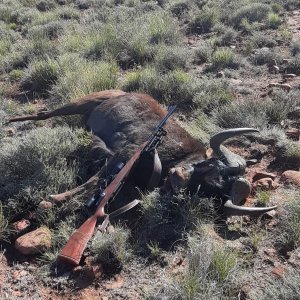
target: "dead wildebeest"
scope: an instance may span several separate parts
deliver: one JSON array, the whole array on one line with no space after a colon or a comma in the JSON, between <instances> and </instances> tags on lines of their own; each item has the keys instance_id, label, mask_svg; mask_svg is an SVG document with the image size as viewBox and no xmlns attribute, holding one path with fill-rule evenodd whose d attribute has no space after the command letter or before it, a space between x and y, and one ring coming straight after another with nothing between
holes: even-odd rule
<instances>
[{"instance_id":1,"label":"dead wildebeest","mask_svg":"<svg viewBox=\"0 0 300 300\"><path fill-rule=\"evenodd\" d=\"M172 117L167 123L165 128L168 133L158 150L162 165L162 178L167 178L167 185L175 191L181 188L185 188L192 193L201 193L207 196L211 195L220 196L224 201L224 212L229 215L249 215L256 216L271 210L277 207L258 208L240 206L250 192L250 183L243 176L245 172L246 162L243 158L227 149L222 143L229 138L246 133L257 132L257 130L249 128L242 128L226 130L213 136L210 140L210 145L213 150L214 157L209 159L206 156L206 149L200 142L190 136ZM135 93L128 93L118 90L108 90L90 94L53 111L40 113L36 115L18 117L8 120L12 122L30 120L44 120L55 116L78 115L83 115L87 127L94 135L94 145L92 149L100 159L113 157L115 153L119 153L119 158L126 161L133 153L136 148L146 141L153 129L167 112L158 102L148 95ZM84 184L72 190L59 194L51 196L54 201L59 202L72 197L77 194L96 188L100 177L100 171ZM139 163L136 179L143 186L141 179L147 179L151 174L151 164Z\"/></svg>"}]
</instances>

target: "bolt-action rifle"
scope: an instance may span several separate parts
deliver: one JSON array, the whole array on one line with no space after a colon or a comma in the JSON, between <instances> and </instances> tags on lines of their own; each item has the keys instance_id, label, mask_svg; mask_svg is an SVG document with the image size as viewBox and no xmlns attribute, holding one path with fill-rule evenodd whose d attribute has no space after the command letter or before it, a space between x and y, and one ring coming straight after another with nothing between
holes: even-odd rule
<instances>
[{"instance_id":1,"label":"bolt-action rifle","mask_svg":"<svg viewBox=\"0 0 300 300\"><path fill-rule=\"evenodd\" d=\"M166 115L161 121L149 137L147 141L142 144L125 165L118 169L116 174L113 174L110 181L105 189L100 194L98 201L99 203L94 213L72 234L67 243L60 252L58 256L58 260L69 263L73 265L78 265L85 249L89 241L93 236L99 219L105 216L105 219L99 227L100 231L104 231L111 218L128 210L140 202L135 200L113 212L109 215L105 213L105 207L109 200L115 197L120 190L142 154L154 150L160 144L162 137L167 134L163 127L168 119L176 109L176 106L170 106Z\"/></svg>"}]
</instances>

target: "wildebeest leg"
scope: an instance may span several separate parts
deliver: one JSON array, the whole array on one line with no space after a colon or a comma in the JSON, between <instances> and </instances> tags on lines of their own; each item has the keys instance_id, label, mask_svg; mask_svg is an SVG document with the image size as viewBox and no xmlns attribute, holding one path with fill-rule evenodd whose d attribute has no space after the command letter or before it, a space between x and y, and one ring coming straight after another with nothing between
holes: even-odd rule
<instances>
[{"instance_id":1,"label":"wildebeest leg","mask_svg":"<svg viewBox=\"0 0 300 300\"><path fill-rule=\"evenodd\" d=\"M7 123L13 122L29 120L44 120L53 117L58 116L75 115L79 114L80 115L84 115L92 110L104 100L116 97L125 94L125 92L118 90L108 90L94 93L83 97L79 99L65 105L59 108L49 112L48 111L39 113L35 115L30 115L17 117L9 119Z\"/></svg>"},{"instance_id":2,"label":"wildebeest leg","mask_svg":"<svg viewBox=\"0 0 300 300\"><path fill-rule=\"evenodd\" d=\"M54 195L49 195L49 196L53 201L53 202L57 203L66 201L72 198L77 195L87 192L91 193L97 189L99 180L102 171L98 171L95 175L91 177L88 181L81 185L71 190L67 191L66 192Z\"/></svg>"},{"instance_id":3,"label":"wildebeest leg","mask_svg":"<svg viewBox=\"0 0 300 300\"><path fill-rule=\"evenodd\" d=\"M93 161L94 167L93 173L96 172L94 176L91 177L88 181L81 185L71 190L58 194L49 196L55 203L62 202L70 199L77 195L84 194L90 195L96 192L101 175L105 172L106 165L104 165L114 154L107 146L103 140L96 136L93 136L93 143L91 148L89 160ZM97 169L98 171L94 170Z\"/></svg>"}]
</instances>

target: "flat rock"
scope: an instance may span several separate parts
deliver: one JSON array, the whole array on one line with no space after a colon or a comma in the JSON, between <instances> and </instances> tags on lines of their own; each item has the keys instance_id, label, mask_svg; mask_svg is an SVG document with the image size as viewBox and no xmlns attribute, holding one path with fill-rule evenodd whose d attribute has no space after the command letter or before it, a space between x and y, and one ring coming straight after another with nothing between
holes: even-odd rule
<instances>
[{"instance_id":1,"label":"flat rock","mask_svg":"<svg viewBox=\"0 0 300 300\"><path fill-rule=\"evenodd\" d=\"M22 232L23 231L31 225L30 221L25 219L24 219L17 221L12 224L13 229L18 233Z\"/></svg>"},{"instance_id":2,"label":"flat rock","mask_svg":"<svg viewBox=\"0 0 300 300\"><path fill-rule=\"evenodd\" d=\"M282 174L281 179L282 181L287 183L291 183L299 187L300 187L300 171L297 171L289 170L287 171L286 171Z\"/></svg>"},{"instance_id":3,"label":"flat rock","mask_svg":"<svg viewBox=\"0 0 300 300\"><path fill-rule=\"evenodd\" d=\"M279 186L278 183L275 182L271 179L273 178L261 178L253 183L253 189L270 190L276 189Z\"/></svg>"},{"instance_id":4,"label":"flat rock","mask_svg":"<svg viewBox=\"0 0 300 300\"><path fill-rule=\"evenodd\" d=\"M43 226L18 238L15 242L15 248L20 252L25 255L30 255L37 254L51 247L52 236L50 231L47 227Z\"/></svg>"},{"instance_id":5,"label":"flat rock","mask_svg":"<svg viewBox=\"0 0 300 300\"><path fill-rule=\"evenodd\" d=\"M43 200L43 201L40 202L38 206L40 207L38 208L44 209L46 210L51 208L53 207L53 203L48 201Z\"/></svg>"},{"instance_id":6,"label":"flat rock","mask_svg":"<svg viewBox=\"0 0 300 300\"><path fill-rule=\"evenodd\" d=\"M256 172L252 179L252 182L254 182L264 178L272 178L270 179L274 180L276 179L276 175L275 174L261 171L257 172Z\"/></svg>"}]
</instances>

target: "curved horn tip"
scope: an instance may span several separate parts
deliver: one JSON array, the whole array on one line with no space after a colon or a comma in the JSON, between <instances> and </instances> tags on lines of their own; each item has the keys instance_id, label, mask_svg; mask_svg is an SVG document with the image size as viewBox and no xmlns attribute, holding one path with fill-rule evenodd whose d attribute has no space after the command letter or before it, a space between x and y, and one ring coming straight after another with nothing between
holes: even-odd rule
<instances>
[{"instance_id":1,"label":"curved horn tip","mask_svg":"<svg viewBox=\"0 0 300 300\"><path fill-rule=\"evenodd\" d=\"M244 215L248 215L254 217L256 217L268 212L277 208L277 206L267 207L252 207L238 206L234 204L233 204L231 200L227 200L224 205L224 212L227 216L231 216L235 215L239 216Z\"/></svg>"},{"instance_id":2,"label":"curved horn tip","mask_svg":"<svg viewBox=\"0 0 300 300\"><path fill-rule=\"evenodd\" d=\"M234 128L230 129L227 129L213 135L210 140L210 146L213 150L218 149L223 142L228 139L236 136L245 134L250 133L255 133L259 132L259 130L254 128Z\"/></svg>"}]
</instances>

